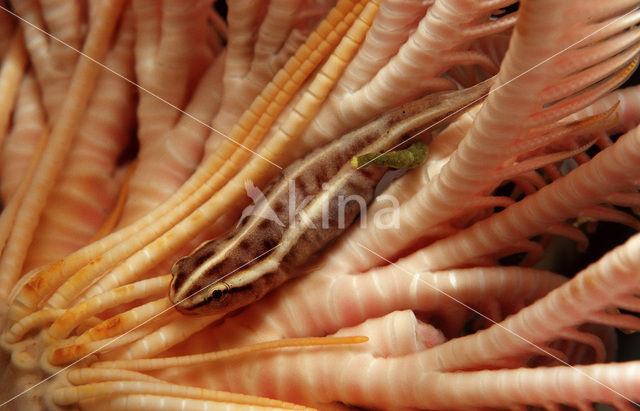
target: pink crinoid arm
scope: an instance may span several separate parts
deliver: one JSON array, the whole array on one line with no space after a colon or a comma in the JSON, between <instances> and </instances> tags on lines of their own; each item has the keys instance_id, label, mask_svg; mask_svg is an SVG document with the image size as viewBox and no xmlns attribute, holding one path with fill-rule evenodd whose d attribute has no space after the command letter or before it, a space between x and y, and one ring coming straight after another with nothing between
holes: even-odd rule
<instances>
[{"instance_id":1,"label":"pink crinoid arm","mask_svg":"<svg viewBox=\"0 0 640 411\"><path fill-rule=\"evenodd\" d=\"M219 1L201 0L61 1L0 1L0 351L0 405L15 409L202 409L213 406L338 409L343 407L444 409L548 407L569 406L587 410L596 402L628 410L640 403L639 362L614 363L617 333L640 329L640 237L634 236L586 268L573 270L571 279L556 273L561 262L599 238L590 229L604 221L640 228L635 213L640 206L640 110L638 86L617 89L637 67L640 44L638 0L548 0L441 0L257 0ZM171 264L204 241L226 233L248 203L246 182L263 189L287 164L400 104L428 93L470 86L495 75L494 86L484 101L463 111L447 128L433 127L428 161L393 181L344 234L294 279L232 316L186 316L175 310L167 296ZM558 236L571 239L569 248L559 248Z\"/></svg>"}]
</instances>

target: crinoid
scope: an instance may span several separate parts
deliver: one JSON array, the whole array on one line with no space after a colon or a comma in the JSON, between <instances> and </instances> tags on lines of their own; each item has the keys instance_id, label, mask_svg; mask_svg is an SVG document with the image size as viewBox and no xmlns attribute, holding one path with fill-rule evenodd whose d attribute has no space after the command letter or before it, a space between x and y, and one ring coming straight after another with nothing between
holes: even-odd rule
<instances>
[{"instance_id":1,"label":"crinoid","mask_svg":"<svg viewBox=\"0 0 640 411\"><path fill-rule=\"evenodd\" d=\"M341 407L451 409L559 407L590 409L595 402L630 409L640 401L640 361L614 362L617 332L640 329L640 237L634 236L570 278L554 273L558 262L594 240L586 231L603 220L638 229L635 213L640 205L640 92L636 85L616 90L638 66L640 8L638 0L423 0L236 0L228 2L228 14L208 0L0 1L0 185L0 315L2 375L0 405L15 409L164 409ZM186 316L176 311L167 297L171 265L203 241L222 235L234 225L249 200L244 185L262 188L287 165L317 147L407 101L429 93L473 85L495 75L495 83L485 101L468 110L447 127L433 131L427 163L391 182L363 216L310 266L309 273L286 284L241 311L227 316ZM572 240L570 248L557 248L560 236Z\"/></svg>"}]
</instances>

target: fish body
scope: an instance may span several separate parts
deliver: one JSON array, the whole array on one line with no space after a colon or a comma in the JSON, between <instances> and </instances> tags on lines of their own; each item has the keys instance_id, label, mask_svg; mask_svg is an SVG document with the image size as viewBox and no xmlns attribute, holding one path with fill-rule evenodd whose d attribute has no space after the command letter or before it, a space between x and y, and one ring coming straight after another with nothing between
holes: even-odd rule
<instances>
[{"instance_id":1,"label":"fish body","mask_svg":"<svg viewBox=\"0 0 640 411\"><path fill-rule=\"evenodd\" d=\"M224 236L203 243L190 254L178 260L171 269L173 275L169 295L178 310L186 314L221 314L235 310L261 298L268 292L289 279L305 272L302 268L312 256L327 246L351 224L374 197L375 189L387 168L374 166L354 169L350 160L355 156L406 147L415 134L426 127L446 125L467 106L483 98L487 93L492 82L488 80L468 89L431 94L421 99L408 103L381 116L369 123L315 150L288 166L269 186L264 200L233 230Z\"/></svg>"}]
</instances>

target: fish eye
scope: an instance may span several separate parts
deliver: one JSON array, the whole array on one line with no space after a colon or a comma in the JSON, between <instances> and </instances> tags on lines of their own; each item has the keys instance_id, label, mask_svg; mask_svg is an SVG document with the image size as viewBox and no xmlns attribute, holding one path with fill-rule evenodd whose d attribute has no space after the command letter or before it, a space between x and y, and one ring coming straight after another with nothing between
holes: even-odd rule
<instances>
[{"instance_id":1,"label":"fish eye","mask_svg":"<svg viewBox=\"0 0 640 411\"><path fill-rule=\"evenodd\" d=\"M210 294L211 298L216 302L221 302L226 298L229 287L226 283L222 282L221 282L217 284L216 283Z\"/></svg>"}]
</instances>

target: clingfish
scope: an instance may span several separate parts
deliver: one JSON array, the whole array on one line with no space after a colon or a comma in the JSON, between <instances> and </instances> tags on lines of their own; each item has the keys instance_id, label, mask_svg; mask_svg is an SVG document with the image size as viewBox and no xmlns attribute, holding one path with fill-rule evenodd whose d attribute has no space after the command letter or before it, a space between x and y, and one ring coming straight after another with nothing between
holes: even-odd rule
<instances>
[{"instance_id":1,"label":"clingfish","mask_svg":"<svg viewBox=\"0 0 640 411\"><path fill-rule=\"evenodd\" d=\"M262 201L227 235L203 243L189 255L179 259L173 266L169 297L181 313L194 315L224 314L248 305L286 281L306 272L304 265L337 237L356 220L362 208L373 199L376 187L388 168L409 168L419 165L425 158L425 145L412 140L413 136L427 129L446 125L467 108L485 97L494 80L490 79L473 87L454 91L433 93L392 110L363 126L313 151L290 165L272 181Z\"/></svg>"}]
</instances>

